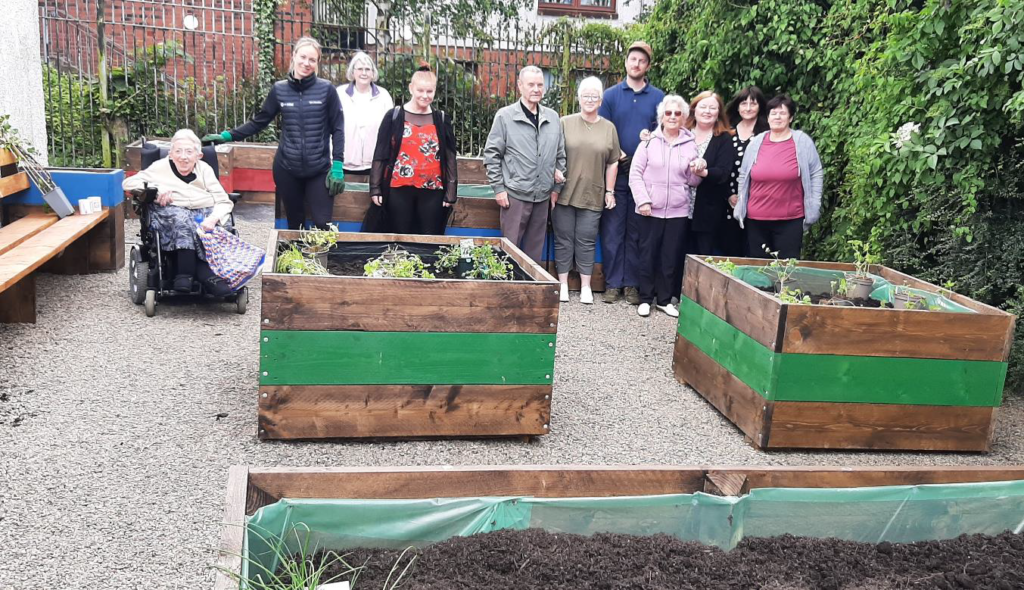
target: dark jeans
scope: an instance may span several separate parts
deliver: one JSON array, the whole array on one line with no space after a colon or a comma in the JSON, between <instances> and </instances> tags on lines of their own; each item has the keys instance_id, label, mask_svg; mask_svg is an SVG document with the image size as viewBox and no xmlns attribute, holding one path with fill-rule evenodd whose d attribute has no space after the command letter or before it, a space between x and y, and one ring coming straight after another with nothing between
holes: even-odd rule
<instances>
[{"instance_id":1,"label":"dark jeans","mask_svg":"<svg viewBox=\"0 0 1024 590\"><path fill-rule=\"evenodd\" d=\"M443 205L444 191L419 188L406 186L390 188L384 204L387 211L389 228L392 232L402 234L440 235L444 234L447 217L447 210Z\"/></svg>"},{"instance_id":2,"label":"dark jeans","mask_svg":"<svg viewBox=\"0 0 1024 590\"><path fill-rule=\"evenodd\" d=\"M771 254L765 251L766 246L770 252L778 252L779 259L799 258L802 246L803 226L803 218L788 220L757 220L748 218L745 223L748 241L749 255L756 258L770 258Z\"/></svg>"},{"instance_id":3,"label":"dark jeans","mask_svg":"<svg viewBox=\"0 0 1024 590\"><path fill-rule=\"evenodd\" d=\"M607 288L615 288L620 289L627 286L639 286L638 276L640 261L640 215L635 212L635 202L627 184L624 188L618 181L615 188L616 206L612 209L603 211L600 222L600 232L602 252L602 268Z\"/></svg>"},{"instance_id":4,"label":"dark jeans","mask_svg":"<svg viewBox=\"0 0 1024 590\"><path fill-rule=\"evenodd\" d=\"M642 303L656 303L663 306L669 304L674 293L678 293L678 287L674 285L677 265L681 264L682 260L681 256L687 237L690 222L689 218L662 218L638 216L640 228L639 296Z\"/></svg>"},{"instance_id":5,"label":"dark jeans","mask_svg":"<svg viewBox=\"0 0 1024 590\"><path fill-rule=\"evenodd\" d=\"M325 230L332 219L334 197L327 192L326 179L328 171L309 177L298 177L286 169L275 159L272 170L274 180L276 187L276 197L283 207L285 212L289 229L299 229L303 227L306 219L306 207L308 203L310 216L314 225Z\"/></svg>"}]
</instances>

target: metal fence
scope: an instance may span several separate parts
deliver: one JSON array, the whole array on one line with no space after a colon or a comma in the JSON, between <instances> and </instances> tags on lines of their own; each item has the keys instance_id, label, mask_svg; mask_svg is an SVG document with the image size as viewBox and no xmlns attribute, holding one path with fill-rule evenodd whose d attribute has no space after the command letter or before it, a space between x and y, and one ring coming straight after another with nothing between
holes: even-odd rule
<instances>
[{"instance_id":1,"label":"metal fence","mask_svg":"<svg viewBox=\"0 0 1024 590\"><path fill-rule=\"evenodd\" d=\"M104 142L109 143L113 165L120 166L124 145L142 136L167 136L180 128L191 128L201 134L238 126L254 114L267 89L260 87L258 55L261 42L256 36L252 0L39 0L50 162L65 166L104 166ZM303 35L315 36L324 46L319 75L337 84L344 84L347 61L355 51L365 51L377 60L382 84L399 103L408 98L407 83L420 60L428 57L439 78L436 106L452 114L462 155L479 155L495 111L514 99L516 73L528 63L544 68L549 88L545 103L563 113L575 111L575 82L594 73L608 79L622 63L609 55L622 55L617 39L587 41L575 33L579 27L566 20L545 28L516 20L476 27L476 32L456 34L451 22L435 22L431 14L406 18L377 12L375 6L358 0L302 0L283 3L277 12L272 42L278 76L287 69L293 42ZM107 102L101 100L101 82L105 77Z\"/></svg>"}]
</instances>

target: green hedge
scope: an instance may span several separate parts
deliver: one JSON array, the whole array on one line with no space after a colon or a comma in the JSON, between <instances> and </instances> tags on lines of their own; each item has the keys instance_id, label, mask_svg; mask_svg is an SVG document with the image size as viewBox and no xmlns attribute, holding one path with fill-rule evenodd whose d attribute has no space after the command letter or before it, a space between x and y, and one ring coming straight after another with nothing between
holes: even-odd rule
<instances>
[{"instance_id":1,"label":"green hedge","mask_svg":"<svg viewBox=\"0 0 1024 590\"><path fill-rule=\"evenodd\" d=\"M658 86L689 96L710 88L728 96L744 85L759 85L768 95L785 90L800 106L794 125L814 137L826 168L826 189L822 221L810 233L804 256L820 259L850 259L848 239L871 240L887 264L1018 314L1024 309L1024 218L1020 214L1024 192L1024 89L1024 0L937 0L910 2L899 0L854 0L843 2L800 0L662 0L631 34L650 40L656 51L652 80ZM1024 326L1019 325L1007 386L1017 392L1024 388Z\"/></svg>"}]
</instances>

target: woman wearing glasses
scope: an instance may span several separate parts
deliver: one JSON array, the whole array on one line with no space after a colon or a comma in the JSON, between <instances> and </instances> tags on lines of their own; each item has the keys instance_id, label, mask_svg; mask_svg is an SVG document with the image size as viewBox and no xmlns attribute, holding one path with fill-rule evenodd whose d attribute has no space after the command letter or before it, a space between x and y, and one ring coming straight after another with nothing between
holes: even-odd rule
<instances>
[{"instance_id":1,"label":"woman wearing glasses","mask_svg":"<svg viewBox=\"0 0 1024 590\"><path fill-rule=\"evenodd\" d=\"M649 316L652 304L668 315L678 318L678 309L671 303L676 266L681 260L680 254L687 238L694 200L693 189L703 181L690 164L697 159L697 147L692 133L683 126L689 114L689 105L679 95L667 95L657 108L659 126L647 141L641 143L634 154L630 170L629 183L640 219L640 303L637 312L641 317Z\"/></svg>"},{"instance_id":2,"label":"woman wearing glasses","mask_svg":"<svg viewBox=\"0 0 1024 590\"><path fill-rule=\"evenodd\" d=\"M348 65L346 76L350 83L338 86L337 90L344 114L344 129L345 141L344 168L346 174L369 175L380 126L383 118L395 105L388 91L376 84L379 74L373 59L364 52L360 51L353 56Z\"/></svg>"},{"instance_id":3,"label":"woman wearing glasses","mask_svg":"<svg viewBox=\"0 0 1024 590\"><path fill-rule=\"evenodd\" d=\"M743 158L739 173L739 193L734 216L747 231L750 256L767 257L766 249L784 259L800 257L803 232L819 220L824 176L819 155L812 139L803 132L790 128L797 108L793 100L783 93L767 102L769 131L753 137Z\"/></svg>"},{"instance_id":4,"label":"woman wearing glasses","mask_svg":"<svg viewBox=\"0 0 1024 590\"><path fill-rule=\"evenodd\" d=\"M173 286L177 292L192 292L194 278L206 283L208 292L221 297L231 292L230 286L213 273L206 261L204 252L196 230L196 218L203 218L199 225L204 231L211 231L219 224L228 225L233 205L212 168L200 160L203 156L199 138L188 129L176 132L172 138L168 156L155 162L144 170L123 180L124 191L142 191L147 185L157 190L157 198L150 206L150 228L159 234L161 250L174 257L175 276Z\"/></svg>"},{"instance_id":5,"label":"woman wearing glasses","mask_svg":"<svg viewBox=\"0 0 1024 590\"><path fill-rule=\"evenodd\" d=\"M597 77L588 77L580 82L578 92L581 112L561 118L566 150L566 170L563 190L552 197L552 223L554 232L556 269L561 284L560 301L569 302L568 275L574 264L581 277L581 303L592 304L594 300L591 284L599 224L603 209L615 208L614 189L621 152L615 125L597 114L603 97L603 84ZM560 182L559 173L556 169L556 182Z\"/></svg>"}]
</instances>

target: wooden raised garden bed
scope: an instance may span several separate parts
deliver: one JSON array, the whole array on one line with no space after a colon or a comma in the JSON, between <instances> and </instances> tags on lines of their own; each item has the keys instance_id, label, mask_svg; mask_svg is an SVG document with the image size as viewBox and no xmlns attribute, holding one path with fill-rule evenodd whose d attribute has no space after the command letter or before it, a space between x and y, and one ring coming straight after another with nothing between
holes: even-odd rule
<instances>
[{"instance_id":1,"label":"wooden raised garden bed","mask_svg":"<svg viewBox=\"0 0 1024 590\"><path fill-rule=\"evenodd\" d=\"M1011 315L883 266L871 266L871 272L891 283L945 296L970 312L896 309L787 304L692 255L687 260L673 364L676 379L693 387L762 449L783 448L966 451L988 451L997 408L1000 404L1015 320ZM800 261L798 267L852 271L851 264ZM733 259L739 265L766 265L766 259Z\"/></svg>"},{"instance_id":2,"label":"wooden raised garden bed","mask_svg":"<svg viewBox=\"0 0 1024 590\"><path fill-rule=\"evenodd\" d=\"M215 590L239 589L237 577L241 576L247 518L281 499L409 500L447 498L619 498L702 493L723 496L741 496L762 488L849 488L852 493L858 488L982 482L1014 482L1024 479L1024 466L971 467L721 467L693 466L517 466L350 468L264 468L232 466L229 473ZM798 514L769 511L760 517L775 520L774 529L799 534L806 520ZM860 522L874 518L863 510L844 511L845 493L828 500L836 510L835 522ZM619 521L606 515L592 523L592 528L614 532ZM673 519L673 512L643 513L642 517L655 529L659 517ZM978 512L1000 511L1000 505L983 502L971 504ZM895 508L891 505L874 510L887 516L889 510L906 508L908 514L918 514L911 505ZM969 520L969 516L951 512L952 521ZM899 496L887 496L885 504L899 504ZM1005 511L1012 503L1012 499L1001 507ZM687 526L678 533L687 535Z\"/></svg>"},{"instance_id":3,"label":"wooden raised garden bed","mask_svg":"<svg viewBox=\"0 0 1024 590\"><path fill-rule=\"evenodd\" d=\"M259 438L272 439L486 436L526 436L548 434L558 314L558 282L508 241L500 238L472 238L475 245L489 244L505 252L517 264L521 280L497 281L450 279L373 278L362 276L311 276L264 272L262 279L262 305L259 404ZM396 242L429 247L460 243L459 237L352 233L340 233L337 246ZM298 239L298 232L273 232L267 255L275 255L280 241ZM266 269L275 269L275 259L270 260Z\"/></svg>"}]
</instances>

